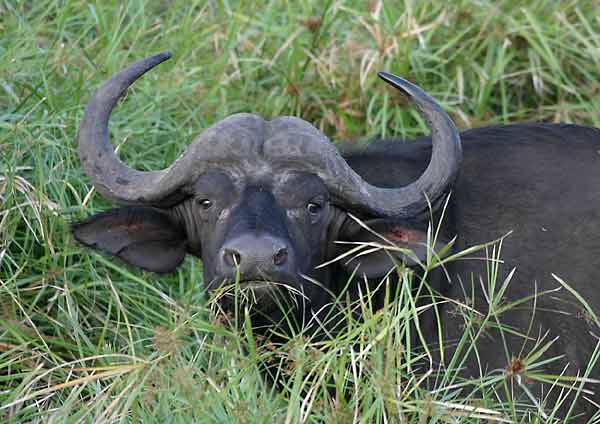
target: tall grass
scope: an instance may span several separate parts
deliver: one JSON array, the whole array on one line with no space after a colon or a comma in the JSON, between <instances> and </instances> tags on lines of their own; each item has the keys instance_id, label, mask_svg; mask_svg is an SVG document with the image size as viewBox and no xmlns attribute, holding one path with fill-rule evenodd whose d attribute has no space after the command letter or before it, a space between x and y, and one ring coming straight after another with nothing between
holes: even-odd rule
<instances>
[{"instance_id":1,"label":"tall grass","mask_svg":"<svg viewBox=\"0 0 600 424\"><path fill-rule=\"evenodd\" d=\"M300 333L283 346L258 344L247 327L228 328L211 312L201 286L201 263L188 259L175 275L163 277L140 272L80 248L69 235L68 222L108 207L81 172L74 138L83 107L99 83L131 62L162 50L173 50L173 59L138 81L111 118L112 140L124 160L139 169L160 169L172 162L199 131L231 113L246 111L272 116L297 115L313 123L337 142L356 143L374 136L416 136L427 129L414 110L376 78L377 70L388 70L416 82L439 100L461 128L518 121L563 121L600 126L600 20L596 1L397 1L160 1L98 2L41 0L0 2L0 420L15 422L139 422L476 422L483 417L492 422L552 421L552 408L538 399L507 400L495 394L507 382L504 374L473 384L452 373L438 377L438 388L428 387L423 377L436 375L425 347L410 345L420 311L405 273L398 298L379 311L372 311L366 301L357 305L364 319L358 321L348 314L346 333L328 341L314 342ZM260 368L271 362L285 377L283 387L266 383ZM476 344L465 338L464 349L476 349ZM546 360L534 353L531 364ZM546 340L535 351L543 353Z\"/></svg>"}]
</instances>

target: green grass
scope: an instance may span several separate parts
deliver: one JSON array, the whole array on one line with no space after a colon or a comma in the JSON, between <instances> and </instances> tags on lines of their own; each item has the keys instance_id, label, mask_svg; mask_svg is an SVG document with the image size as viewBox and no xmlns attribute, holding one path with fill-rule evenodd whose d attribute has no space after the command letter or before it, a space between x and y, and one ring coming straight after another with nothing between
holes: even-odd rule
<instances>
[{"instance_id":1,"label":"green grass","mask_svg":"<svg viewBox=\"0 0 600 424\"><path fill-rule=\"evenodd\" d=\"M504 374L467 385L453 372L439 379L434 391L421 380L428 353L406 343L419 312L405 281L398 298L381 311L371 311L367 304L359 304L365 318L360 322L348 318L348 331L332 340L315 344L299 335L283 346L257 346L247 328L232 329L217 321L201 289L201 263L188 258L176 275L164 277L139 272L79 247L70 236L68 222L107 208L110 204L97 195L81 171L74 138L84 105L99 84L129 63L162 50L171 50L174 58L138 81L111 118L112 139L126 162L140 169L160 169L171 163L199 131L233 112L248 111L266 116L295 115L310 121L337 142L360 142L375 136L414 136L427 130L413 108L375 77L378 70L388 70L414 81L439 100L461 128L520 121L563 121L600 126L600 24L597 1L582 1L393 1L209 1L97 2L40 0L0 2L0 420L12 422L104 422L108 421L205 422L477 422L477 413L493 422L544 422L534 400L500 401L494 394L499 390L509 391ZM273 362L287 378L284 389L263 382L260 367ZM530 366L547 359L532 352ZM463 349L477 349L466 335ZM495 320L493 307L488 317L475 317L486 322ZM536 351L543 354L545 339Z\"/></svg>"}]
</instances>

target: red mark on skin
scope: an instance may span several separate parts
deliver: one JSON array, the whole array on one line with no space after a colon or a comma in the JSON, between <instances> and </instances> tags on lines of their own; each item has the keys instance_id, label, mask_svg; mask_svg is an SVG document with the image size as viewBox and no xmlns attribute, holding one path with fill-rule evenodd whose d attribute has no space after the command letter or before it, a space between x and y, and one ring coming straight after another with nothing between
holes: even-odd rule
<instances>
[{"instance_id":1,"label":"red mark on skin","mask_svg":"<svg viewBox=\"0 0 600 424\"><path fill-rule=\"evenodd\" d=\"M422 233L418 231L399 226L394 227L388 232L384 235L389 241L405 243L416 242L422 240Z\"/></svg>"}]
</instances>

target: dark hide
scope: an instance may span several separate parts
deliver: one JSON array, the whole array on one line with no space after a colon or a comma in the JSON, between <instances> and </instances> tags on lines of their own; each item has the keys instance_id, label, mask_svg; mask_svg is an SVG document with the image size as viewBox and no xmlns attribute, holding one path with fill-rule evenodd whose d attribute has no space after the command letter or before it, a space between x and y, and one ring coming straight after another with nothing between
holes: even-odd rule
<instances>
[{"instance_id":1,"label":"dark hide","mask_svg":"<svg viewBox=\"0 0 600 424\"><path fill-rule=\"evenodd\" d=\"M498 332L486 332L478 341L477 346L481 361L487 370L506 370L513 357L524 357L530 352L539 336L548 331L545 342L558 337L543 358L562 357L538 371L556 375L583 375L592 354L598 343L599 328L591 322L582 305L564 289L536 297L534 314L532 296L561 286L551 275L556 275L572 286L590 305L597 315L600 311L600 292L598 288L600 259L600 129L568 125L525 124L472 129L461 134L465 158L453 190L447 217L444 221L444 234L458 236L456 250L491 241L511 233L503 242L497 284L498 288L512 269L517 268L505 296L505 303L521 299L530 299L498 317L501 323L530 338L527 344L522 336L510 337L505 330L507 352ZM364 154L347 158L352 167L373 184L406 184L422 172L430 154L430 145L426 138L413 143L385 142L376 143ZM474 259L453 262L446 268L451 280L447 288L447 297L472 306L484 314L488 308L484 287L488 287L488 262ZM455 306L442 309L444 342L458 341L464 334L464 323ZM581 397L577 405L590 415L598 409ZM528 389L540 396L541 385L528 382ZM597 403L600 399L598 384L585 386L597 393L592 398ZM588 377L600 379L600 371L597 364ZM476 376L478 366L472 365L467 372ZM552 407L552 395L547 399ZM554 388L554 396L561 390Z\"/></svg>"},{"instance_id":2,"label":"dark hide","mask_svg":"<svg viewBox=\"0 0 600 424\"><path fill-rule=\"evenodd\" d=\"M316 266L344 251L335 241L373 241L373 235L357 226L346 214L351 212L398 245L413 249L420 260L428 253L421 245L426 239L427 215L407 220L380 219L341 209L329 197L323 181L314 174L293 172L267 173L259 178L217 170L201 175L186 200L169 209L136 208L104 213L74 227L75 238L87 245L116 256L133 265L159 272L172 270L187 251L204 261L205 282L210 290L235 278L226 263L250 260L239 281L252 281L263 275L276 281L283 279L305 295L308 304L298 318L307 320L307 313L319 310L337 294L352 272L369 277L380 277L400 259L412 264L412 257L400 254L391 257L380 253L344 264L337 264L316 270ZM561 286L551 275L555 274L573 286L597 313L600 309L600 292L596 289L600 257L600 129L567 125L529 124L472 129L461 134L464 158L443 223L440 245L457 235L456 251L508 235L502 246L498 286L513 268L517 268L505 297L507 303ZM486 370L507 369L512 357L526 356L539 334L549 333L546 340L559 337L543 356L563 358L543 367L545 373L574 375L584 372L597 343L598 328L585 320L586 313L565 289L536 299L524 303L497 318L520 334L529 334L531 342L523 345L523 337L507 337L505 346L498 333L488 332L478 340L479 359ZM379 187L403 187L418 178L430 162L431 144L427 137L413 142L379 141L364 151L345 156L350 166L368 182ZM429 283L449 297L485 313L488 263L478 258L450 263L446 269L449 282L442 271ZM464 323L455 306L441 308L444 341L455 341L464 335ZM434 320L423 321L433 346L437 341ZM580 409L590 414L596 409L581 399ZM478 367L467 361L467 374L476 374ZM533 383L528 389L539 396L542 386ZM598 366L588 376L600 379ZM144 259L160 257L158 263ZM600 395L590 396L598 403Z\"/></svg>"},{"instance_id":3,"label":"dark hide","mask_svg":"<svg viewBox=\"0 0 600 424\"><path fill-rule=\"evenodd\" d=\"M78 241L85 245L102 251L110 255L119 257L130 264L149 271L160 273L173 272L186 256L186 236L183 228L176 223L167 212L159 209L147 207L125 207L98 214L87 220L73 224L72 229Z\"/></svg>"}]
</instances>

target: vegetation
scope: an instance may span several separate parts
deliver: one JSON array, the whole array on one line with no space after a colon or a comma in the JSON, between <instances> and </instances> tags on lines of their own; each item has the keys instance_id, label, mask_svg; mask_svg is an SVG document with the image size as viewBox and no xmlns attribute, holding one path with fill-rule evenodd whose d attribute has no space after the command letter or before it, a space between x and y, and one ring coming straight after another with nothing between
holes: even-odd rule
<instances>
[{"instance_id":1,"label":"vegetation","mask_svg":"<svg viewBox=\"0 0 600 424\"><path fill-rule=\"evenodd\" d=\"M563 121L600 126L600 18L595 0L465 1L243 1L113 1L5 0L0 5L0 420L7 422L315 422L423 422L553 422L552 407L544 399L510 398L511 388L523 378L549 378L533 371L544 362L545 339L527 359L530 375L514 363L482 380L467 382L451 371L433 388L426 385L428 350L409 344L419 312L405 272L397 299L382 310L372 311L367 300L355 307L363 309L363 321L347 317L348 329L334 339L318 343L300 334L281 346L257 343L247 325L224 326L203 294L200 262L189 258L176 274L164 277L140 272L81 248L71 238L68 223L108 207L81 172L74 136L85 104L99 83L131 62L163 50L172 50L173 58L137 82L112 115L112 139L124 160L140 169L160 169L170 164L199 131L231 113L246 111L268 116L297 115L317 125L336 142L364 143L374 136L415 136L427 128L406 101L376 78L377 70L388 70L414 81L439 100L461 128L519 121ZM502 305L500 300L505 281L494 281L493 265L490 279L496 283L488 316L464 334L476 334ZM274 386L264 380L261 370L265 363L274 364L285 383ZM557 379L558 386L581 390L577 382ZM476 349L476 338L465 337L463 349ZM427 268L440 265L432 259Z\"/></svg>"}]
</instances>

